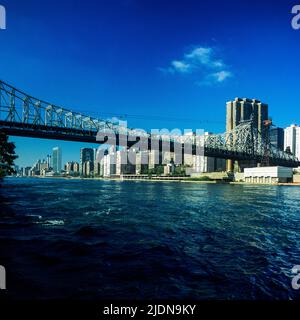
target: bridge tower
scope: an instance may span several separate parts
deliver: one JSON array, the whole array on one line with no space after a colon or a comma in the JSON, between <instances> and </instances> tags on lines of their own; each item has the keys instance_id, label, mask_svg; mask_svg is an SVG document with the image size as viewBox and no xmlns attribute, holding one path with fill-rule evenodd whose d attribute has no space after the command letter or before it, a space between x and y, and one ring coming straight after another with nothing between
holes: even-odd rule
<instances>
[{"instance_id":1,"label":"bridge tower","mask_svg":"<svg viewBox=\"0 0 300 320\"><path fill-rule=\"evenodd\" d=\"M270 166L271 165L270 161L271 153L271 148L270 133L270 129L273 125L273 123L271 119L266 119L268 120L265 120L263 124L264 124L263 131L264 131L263 138L263 154L261 164L262 167Z\"/></svg>"},{"instance_id":2,"label":"bridge tower","mask_svg":"<svg viewBox=\"0 0 300 320\"><path fill-rule=\"evenodd\" d=\"M241 122L246 121L252 119L254 128L263 133L264 121L268 119L268 104L263 103L259 100L255 99L241 98L235 98L234 100L226 103L226 132L229 132L238 126ZM251 167L257 164L253 161L240 161L236 163L232 160L227 160L227 171L241 170L245 167Z\"/></svg>"}]
</instances>

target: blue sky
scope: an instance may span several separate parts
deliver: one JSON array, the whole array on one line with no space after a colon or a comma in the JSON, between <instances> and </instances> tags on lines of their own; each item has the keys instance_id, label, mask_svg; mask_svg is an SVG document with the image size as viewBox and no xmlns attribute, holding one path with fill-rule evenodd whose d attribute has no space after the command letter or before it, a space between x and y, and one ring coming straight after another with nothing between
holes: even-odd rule
<instances>
[{"instance_id":1,"label":"blue sky","mask_svg":"<svg viewBox=\"0 0 300 320\"><path fill-rule=\"evenodd\" d=\"M203 128L208 131L221 132L225 130L225 102L239 96L259 99L269 104L271 117L278 126L286 126L300 120L300 109L298 105L299 83L300 30L292 30L291 23L293 2L288 0L266 1L208 1L176 0L172 1L154 0L38 1L0 0L7 10L7 30L0 30L0 78L34 96L68 108L103 118L127 114L129 127L149 128ZM19 156L17 163L21 165L31 165L35 160L45 157L55 145L63 147L63 161L79 160L79 149L86 144L17 138L11 137L16 143Z\"/></svg>"}]
</instances>

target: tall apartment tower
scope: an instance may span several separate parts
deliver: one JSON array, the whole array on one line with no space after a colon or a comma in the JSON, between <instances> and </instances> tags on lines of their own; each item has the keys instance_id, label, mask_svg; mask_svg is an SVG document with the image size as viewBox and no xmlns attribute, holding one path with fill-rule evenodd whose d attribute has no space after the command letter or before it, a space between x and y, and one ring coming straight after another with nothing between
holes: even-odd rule
<instances>
[{"instance_id":1,"label":"tall apartment tower","mask_svg":"<svg viewBox=\"0 0 300 320\"><path fill-rule=\"evenodd\" d=\"M90 161L92 167L94 164L94 149L92 148L81 148L80 151L80 174L83 175L84 173L84 167L86 162Z\"/></svg>"},{"instance_id":2,"label":"tall apartment tower","mask_svg":"<svg viewBox=\"0 0 300 320\"><path fill-rule=\"evenodd\" d=\"M250 120L252 115L254 121L254 125L263 135L264 129L264 121L268 119L268 105L263 103L260 101L255 99L241 98L236 98L232 101L227 102L226 107L226 131L229 132L237 126L244 120ZM227 160L227 171L234 171L234 164L232 160ZM242 160L239 164L239 167L246 165L252 165L254 164L243 163Z\"/></svg>"},{"instance_id":3,"label":"tall apartment tower","mask_svg":"<svg viewBox=\"0 0 300 320\"><path fill-rule=\"evenodd\" d=\"M62 153L60 148L58 147L54 147L52 151L53 151L52 160L53 165L53 169L54 173L58 173L57 174L61 173L62 167Z\"/></svg>"}]
</instances>

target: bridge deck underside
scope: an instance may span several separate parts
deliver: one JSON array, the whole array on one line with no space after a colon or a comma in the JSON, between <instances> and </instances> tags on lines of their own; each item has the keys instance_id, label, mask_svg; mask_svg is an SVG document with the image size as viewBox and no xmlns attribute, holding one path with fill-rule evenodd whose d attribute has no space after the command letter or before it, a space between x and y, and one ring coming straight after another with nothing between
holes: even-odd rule
<instances>
[{"instance_id":1,"label":"bridge deck underside","mask_svg":"<svg viewBox=\"0 0 300 320\"><path fill-rule=\"evenodd\" d=\"M14 122L0 121L0 130L11 136L27 137L34 138L59 140L98 144L103 144L107 142L106 138L101 142L97 141L97 132L70 128L53 127L42 125L38 125ZM170 142L170 152L174 152L174 150L180 150L181 147L184 154L195 154L224 159L254 161L260 162L259 158L252 154L247 153L235 152L226 150L204 147L204 150L199 148L196 150L195 144L184 149L181 143L180 147L173 142ZM281 159L274 159L270 158L270 163L273 165L292 167L296 167L300 166L300 162ZM151 147L151 138L148 141L148 150L168 150L163 148L161 139L155 147ZM138 137L135 141L127 141L126 143L128 148L132 147L139 141ZM116 135L116 145L120 145L124 146L124 137L121 142L120 136Z\"/></svg>"}]
</instances>

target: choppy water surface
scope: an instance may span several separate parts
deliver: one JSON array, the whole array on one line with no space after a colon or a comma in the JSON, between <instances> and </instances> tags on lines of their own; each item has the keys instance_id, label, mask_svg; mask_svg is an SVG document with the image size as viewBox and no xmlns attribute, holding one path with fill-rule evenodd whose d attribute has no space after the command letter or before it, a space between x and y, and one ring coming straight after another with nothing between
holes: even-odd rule
<instances>
[{"instance_id":1,"label":"choppy water surface","mask_svg":"<svg viewBox=\"0 0 300 320\"><path fill-rule=\"evenodd\" d=\"M6 179L0 191L0 264L7 268L7 297L12 299L53 298L74 298L78 299L125 298L147 299L154 298L187 299L299 299L300 293L291 288L291 268L295 265L300 265L300 188L294 187L193 184L195 183L92 181L49 179Z\"/></svg>"}]
</instances>

